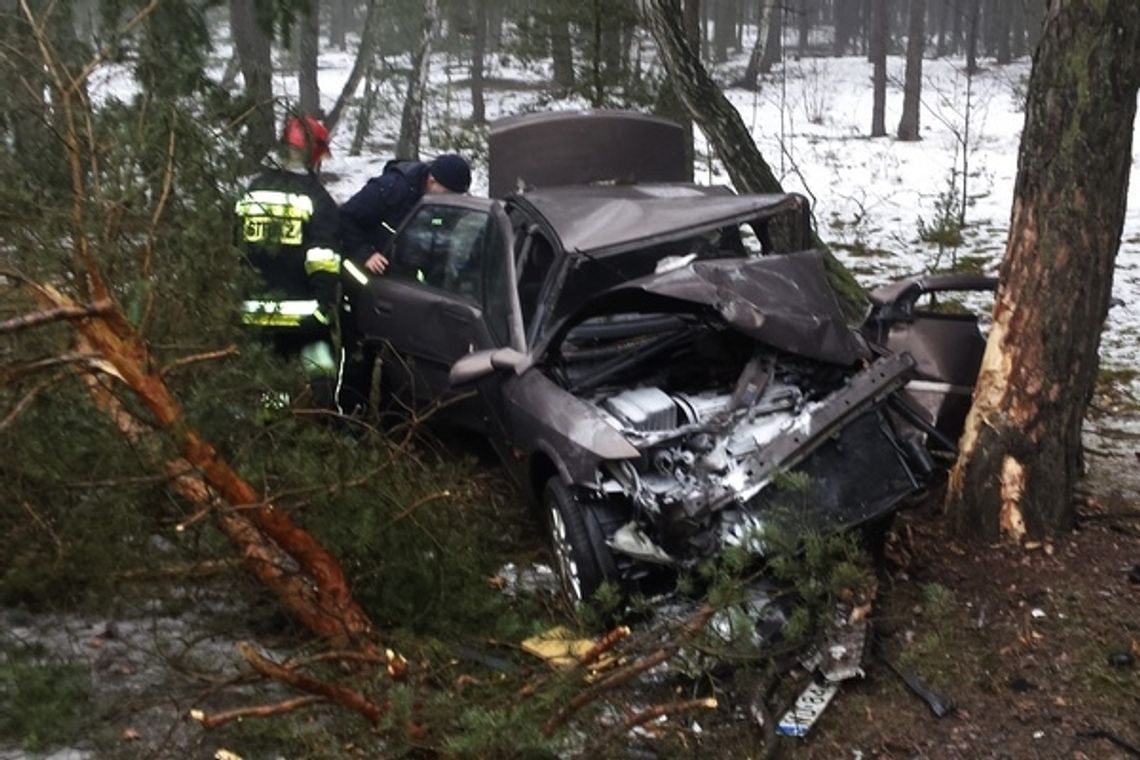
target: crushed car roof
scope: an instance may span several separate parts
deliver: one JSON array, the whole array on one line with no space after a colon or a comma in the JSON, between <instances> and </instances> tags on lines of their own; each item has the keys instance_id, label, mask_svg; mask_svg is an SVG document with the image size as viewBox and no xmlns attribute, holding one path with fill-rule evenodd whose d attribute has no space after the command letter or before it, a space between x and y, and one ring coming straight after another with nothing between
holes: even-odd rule
<instances>
[{"instance_id":1,"label":"crushed car roof","mask_svg":"<svg viewBox=\"0 0 1140 760\"><path fill-rule=\"evenodd\" d=\"M613 252L669 239L681 234L694 234L745 219L763 218L804 207L805 199L796 194L736 195L726 188L677 183L652 185L601 185L556 187L530 191L516 198L531 206L547 220L567 252L595 254Z\"/></svg>"}]
</instances>

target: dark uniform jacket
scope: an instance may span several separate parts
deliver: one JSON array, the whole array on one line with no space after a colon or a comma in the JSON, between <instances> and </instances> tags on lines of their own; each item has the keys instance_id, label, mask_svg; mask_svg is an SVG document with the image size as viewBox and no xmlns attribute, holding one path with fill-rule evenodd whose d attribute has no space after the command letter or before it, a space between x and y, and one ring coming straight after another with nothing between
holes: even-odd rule
<instances>
[{"instance_id":1,"label":"dark uniform jacket","mask_svg":"<svg viewBox=\"0 0 1140 760\"><path fill-rule=\"evenodd\" d=\"M264 327L315 327L312 322L327 324L336 303L340 267L339 216L336 204L314 174L273 168L267 170L254 179L234 208L240 225L238 236L248 265L259 273L265 288L252 296L260 300L247 302L243 322ZM268 307L276 302L278 308Z\"/></svg>"},{"instance_id":2,"label":"dark uniform jacket","mask_svg":"<svg viewBox=\"0 0 1140 760\"><path fill-rule=\"evenodd\" d=\"M371 180L340 208L346 255L360 265L374 252L382 252L389 239L424 193L429 165L416 161L391 160L386 164L381 174Z\"/></svg>"}]
</instances>

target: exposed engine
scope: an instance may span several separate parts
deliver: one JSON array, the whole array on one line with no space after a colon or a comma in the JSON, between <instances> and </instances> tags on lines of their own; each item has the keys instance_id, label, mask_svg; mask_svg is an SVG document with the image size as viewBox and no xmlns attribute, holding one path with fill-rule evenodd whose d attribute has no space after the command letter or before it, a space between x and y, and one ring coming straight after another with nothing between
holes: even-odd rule
<instances>
[{"instance_id":1,"label":"exposed engine","mask_svg":"<svg viewBox=\"0 0 1140 760\"><path fill-rule=\"evenodd\" d=\"M634 519L616 532L609 542L616 551L646 562L665 563L700 559L728 546L741 545L763 554L762 530L774 506L769 487L780 471L807 460L804 468L811 477L810 458L828 458L826 482L815 483L807 500L840 515L838 521L856 522L879 511L913 489L915 482L900 452L901 448L877 403L902 383L910 362L892 358L854 375L831 393L823 394L800 374L779 366L772 356L758 355L748 362L733 387L700 392L671 392L655 385L595 393L591 400L643 455L639 459L606 462L599 486L606 495L627 500L634 506ZM858 481L865 474L876 486Z\"/></svg>"}]
</instances>

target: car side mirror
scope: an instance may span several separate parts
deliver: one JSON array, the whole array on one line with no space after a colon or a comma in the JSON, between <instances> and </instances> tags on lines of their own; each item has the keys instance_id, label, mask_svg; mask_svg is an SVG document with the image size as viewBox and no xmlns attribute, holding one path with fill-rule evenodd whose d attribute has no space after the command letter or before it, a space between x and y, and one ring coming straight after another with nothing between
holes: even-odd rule
<instances>
[{"instance_id":1,"label":"car side mirror","mask_svg":"<svg viewBox=\"0 0 1140 760\"><path fill-rule=\"evenodd\" d=\"M461 357L452 366L449 373L449 382L452 387L459 387L472 384L498 371L508 370L518 375L530 367L530 359L527 355L512 348L500 348L474 352Z\"/></svg>"}]
</instances>

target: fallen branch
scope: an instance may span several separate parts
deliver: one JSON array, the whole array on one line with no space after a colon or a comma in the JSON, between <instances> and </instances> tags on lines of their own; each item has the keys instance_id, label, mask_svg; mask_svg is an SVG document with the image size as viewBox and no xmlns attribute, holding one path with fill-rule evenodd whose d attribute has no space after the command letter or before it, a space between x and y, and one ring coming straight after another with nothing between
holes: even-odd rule
<instances>
[{"instance_id":1,"label":"fallen branch","mask_svg":"<svg viewBox=\"0 0 1140 760\"><path fill-rule=\"evenodd\" d=\"M579 666L587 666L593 663L606 652L613 648L618 643L630 635L631 629L627 626L622 625L615 628L606 634L594 644L595 645L580 657L578 663Z\"/></svg>"},{"instance_id":2,"label":"fallen branch","mask_svg":"<svg viewBox=\"0 0 1140 760\"><path fill-rule=\"evenodd\" d=\"M677 651L683 643L702 630L715 612L715 608L706 604L683 624L677 637L671 642L651 654L617 670L601 681L576 695L570 702L544 724L542 733L549 735L580 709L607 692L627 683L637 676L670 659Z\"/></svg>"},{"instance_id":3,"label":"fallen branch","mask_svg":"<svg viewBox=\"0 0 1140 760\"><path fill-rule=\"evenodd\" d=\"M0 322L0 334L15 332L59 321L81 319L107 313L111 310L112 304L107 300L100 300L93 303L84 305L70 305L51 308L13 318Z\"/></svg>"},{"instance_id":4,"label":"fallen branch","mask_svg":"<svg viewBox=\"0 0 1140 760\"><path fill-rule=\"evenodd\" d=\"M237 344L232 344L222 349L198 354L181 358L172 362L159 370L158 377L163 377L176 370L192 364L217 360L238 355L239 351Z\"/></svg>"},{"instance_id":5,"label":"fallen branch","mask_svg":"<svg viewBox=\"0 0 1140 760\"><path fill-rule=\"evenodd\" d=\"M190 717L201 724L205 728L213 728L250 717L264 718L293 712L299 709L316 704L326 703L328 701L322 697L306 696L291 699L271 704L237 708L213 714L208 714L200 710L190 710Z\"/></svg>"},{"instance_id":6,"label":"fallen branch","mask_svg":"<svg viewBox=\"0 0 1140 760\"><path fill-rule=\"evenodd\" d=\"M371 702L358 691L319 680L283 666L261 655L247 642L240 642L238 647L243 656L257 672L270 679L323 698L363 715L374 724L378 722L385 710Z\"/></svg>"}]
</instances>

